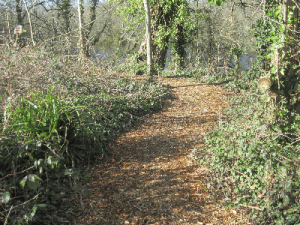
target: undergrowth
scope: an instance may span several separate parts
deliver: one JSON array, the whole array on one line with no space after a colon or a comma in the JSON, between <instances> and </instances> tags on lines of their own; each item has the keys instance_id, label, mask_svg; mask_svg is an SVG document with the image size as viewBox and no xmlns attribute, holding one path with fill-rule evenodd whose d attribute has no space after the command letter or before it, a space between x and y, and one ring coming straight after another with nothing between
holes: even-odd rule
<instances>
[{"instance_id":1,"label":"undergrowth","mask_svg":"<svg viewBox=\"0 0 300 225\"><path fill-rule=\"evenodd\" d=\"M244 213L250 216L251 224L300 224L300 159L299 132L300 116L291 111L292 122L286 119L289 112L281 102L270 91L262 92L258 90L257 80L266 74L261 68L260 60L248 71L241 71L237 68L224 72L217 73L213 65L196 65L191 70L173 71L161 71L160 76L167 77L190 79L215 85L219 85L231 91L233 97L229 101L231 105L224 114L228 121L220 122L219 128L206 135L204 148L198 151L199 161L207 166L210 172L210 180L208 186L214 196L218 196L222 199L221 203L227 207L232 207L242 208ZM134 62L126 65L131 72L135 72ZM195 155L195 149L190 155Z\"/></svg>"},{"instance_id":2,"label":"undergrowth","mask_svg":"<svg viewBox=\"0 0 300 225\"><path fill-rule=\"evenodd\" d=\"M240 73L230 81L224 77L222 86L230 89L235 93L230 100L230 107L224 113L228 119L221 124L219 128L206 135L204 148L197 150L200 156L199 161L207 166L210 172L210 180L208 187L215 196L222 196L222 204L228 207L232 206L243 209L250 218L253 224L300 224L300 157L299 132L300 116L292 111L293 121L286 121L287 110L267 92L257 92L257 78L262 74L257 66L252 71ZM222 79L218 81L222 83Z\"/></svg>"},{"instance_id":3,"label":"undergrowth","mask_svg":"<svg viewBox=\"0 0 300 225\"><path fill-rule=\"evenodd\" d=\"M2 98L1 109L0 166L0 221L4 224L69 224L72 220L71 209L65 208L62 203L69 200L71 196L79 196L89 191L80 185L80 180L88 179L88 175L81 165L89 165L91 158L101 157L107 153L106 145L127 129L137 124L146 116L162 108L164 99L170 96L168 89L157 83L138 82L116 76L100 69L93 63L88 60L78 63L77 59L69 56L51 54L39 49L24 48L18 52L0 51L0 67L4 74L1 78L1 86L0 90Z\"/></svg>"},{"instance_id":4,"label":"undergrowth","mask_svg":"<svg viewBox=\"0 0 300 225\"><path fill-rule=\"evenodd\" d=\"M262 97L258 96L248 95L235 98L232 102L231 108L227 113L231 117L230 121L226 122L218 129L212 132L205 137L205 147L202 151L206 154L200 161L208 166L213 175L209 185L211 189L224 195L225 199L224 204L233 205L251 211L252 215L251 219L259 224L295 224L300 223L300 201L299 197L300 191L300 177L299 136L292 133L282 132L278 125L274 124L272 116L266 103L262 104ZM299 116L295 123L299 124Z\"/></svg>"}]
</instances>

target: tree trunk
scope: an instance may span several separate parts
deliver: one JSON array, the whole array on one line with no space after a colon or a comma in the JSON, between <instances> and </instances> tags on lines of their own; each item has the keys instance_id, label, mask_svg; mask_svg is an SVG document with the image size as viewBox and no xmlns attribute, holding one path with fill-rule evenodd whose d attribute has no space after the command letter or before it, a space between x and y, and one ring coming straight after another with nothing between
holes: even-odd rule
<instances>
[{"instance_id":1,"label":"tree trunk","mask_svg":"<svg viewBox=\"0 0 300 225\"><path fill-rule=\"evenodd\" d=\"M7 0L5 0L5 7L6 15L7 29L8 33L6 34L10 34L10 25L9 12L7 4Z\"/></svg>"},{"instance_id":2,"label":"tree trunk","mask_svg":"<svg viewBox=\"0 0 300 225\"><path fill-rule=\"evenodd\" d=\"M151 8L150 13L151 17L151 21L155 21L156 22L151 24L151 39L152 63L158 66L160 70L161 69L164 69L166 61L166 56L168 48L169 36L169 35L162 37L160 43L154 43L155 41L155 35L160 25L166 25L168 26L170 22L170 16L166 14L164 14L163 9L159 4L159 0L152 4L154 4L153 8ZM147 35L146 33L143 39L139 50L138 53L140 55L139 60L144 61L146 57Z\"/></svg>"},{"instance_id":3,"label":"tree trunk","mask_svg":"<svg viewBox=\"0 0 300 225\"><path fill-rule=\"evenodd\" d=\"M92 0L92 4L90 8L90 20L91 20L88 26L87 27L87 32L88 32L86 36L89 37L90 34L93 26L96 19L96 7L98 0Z\"/></svg>"},{"instance_id":4,"label":"tree trunk","mask_svg":"<svg viewBox=\"0 0 300 225\"><path fill-rule=\"evenodd\" d=\"M31 41L32 41L33 46L35 46L34 35L33 37L34 33L33 35L33 30L32 26L30 13L29 11L25 0L23 0L24 4L28 17L29 24L30 28Z\"/></svg>"},{"instance_id":5,"label":"tree trunk","mask_svg":"<svg viewBox=\"0 0 300 225\"><path fill-rule=\"evenodd\" d=\"M296 32L298 31L298 19L299 21L297 10L292 14L295 19L292 23L288 23L288 16L289 10L293 10L292 8L295 6L293 2L288 0L283 0L282 4L284 10L283 19L284 29L282 37L282 41L283 45L282 52L286 57L284 58L283 62L287 64L287 65L284 69L283 85L282 88L284 92L284 96L289 106L293 106L293 96L297 91L299 79L298 81L297 70L293 65L299 65L299 59L297 60L295 56L297 53L297 42L299 42L299 37Z\"/></svg>"},{"instance_id":6,"label":"tree trunk","mask_svg":"<svg viewBox=\"0 0 300 225\"><path fill-rule=\"evenodd\" d=\"M175 70L180 70L183 68L184 64L185 48L184 50L185 40L184 29L182 24L181 24L177 26L177 31L173 45L174 45L173 48L174 51L173 56L175 64Z\"/></svg>"},{"instance_id":7,"label":"tree trunk","mask_svg":"<svg viewBox=\"0 0 300 225\"><path fill-rule=\"evenodd\" d=\"M147 51L147 74L149 78L149 80L152 80L152 60L151 43L151 21L150 17L149 2L148 0L144 0L144 4L146 17L146 27Z\"/></svg>"},{"instance_id":8,"label":"tree trunk","mask_svg":"<svg viewBox=\"0 0 300 225\"><path fill-rule=\"evenodd\" d=\"M64 29L67 34L70 30L70 17L71 5L70 0L63 0L59 5L59 9L61 12L62 18L63 16L64 25Z\"/></svg>"},{"instance_id":9,"label":"tree trunk","mask_svg":"<svg viewBox=\"0 0 300 225\"><path fill-rule=\"evenodd\" d=\"M179 68L183 66L183 58L185 53L184 48L185 40L183 20L179 22L175 19L178 17L178 10L182 7L188 7L187 3L179 0L175 0L170 2L167 8L165 6L165 2L159 0L155 0L151 3L153 4L150 12L152 24L151 23L152 55L153 64L157 65L159 69L164 69L166 60L167 51L169 47L169 43L171 36L170 31L171 27L176 31L175 38L172 34L173 52L175 57L176 65ZM145 49L147 39L145 35L138 53L140 55L139 60L144 61L146 57L146 47ZM157 41L156 37L159 37L159 41ZM176 29L173 28L176 26Z\"/></svg>"},{"instance_id":10,"label":"tree trunk","mask_svg":"<svg viewBox=\"0 0 300 225\"><path fill-rule=\"evenodd\" d=\"M78 27L79 33L79 39L78 43L79 55L79 61L80 61L84 58L86 54L85 53L84 38L82 24L83 26L83 20L82 16L83 12L83 0L78 0L78 23L79 29Z\"/></svg>"},{"instance_id":11,"label":"tree trunk","mask_svg":"<svg viewBox=\"0 0 300 225\"><path fill-rule=\"evenodd\" d=\"M17 20L18 25L23 25L22 15L22 11L21 0L16 0L16 6Z\"/></svg>"}]
</instances>

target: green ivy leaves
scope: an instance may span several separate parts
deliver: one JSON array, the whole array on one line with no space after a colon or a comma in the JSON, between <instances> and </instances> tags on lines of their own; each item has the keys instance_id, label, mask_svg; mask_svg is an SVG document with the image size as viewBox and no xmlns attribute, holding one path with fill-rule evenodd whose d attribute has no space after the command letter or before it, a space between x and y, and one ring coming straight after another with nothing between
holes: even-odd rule
<instances>
[{"instance_id":1,"label":"green ivy leaves","mask_svg":"<svg viewBox=\"0 0 300 225\"><path fill-rule=\"evenodd\" d=\"M296 224L300 222L299 213L300 208L299 189L300 185L299 152L295 151L299 146L299 144L292 146L286 145L284 135L280 129L276 129L276 125L269 121L266 115L271 112L266 109L261 101L260 97L241 96L232 102L233 105L238 105L238 107L230 107L228 114L233 119L205 137L205 146L201 162L207 164L212 175L210 182L210 188L222 189L222 193L231 197L226 204L232 204L236 206L254 207L261 210L252 210L253 220L260 224L266 224L265 221L272 224ZM251 119L241 115L249 109L251 107ZM285 111L278 111L279 116L285 117Z\"/></svg>"},{"instance_id":2,"label":"green ivy leaves","mask_svg":"<svg viewBox=\"0 0 300 225\"><path fill-rule=\"evenodd\" d=\"M8 191L4 191L6 192L3 192L1 198L1 202L5 204L9 202L10 198L10 193Z\"/></svg>"},{"instance_id":3,"label":"green ivy leaves","mask_svg":"<svg viewBox=\"0 0 300 225\"><path fill-rule=\"evenodd\" d=\"M208 0L208 3L211 4L212 2L216 5L220 6L224 3L222 2L225 2L225 0Z\"/></svg>"},{"instance_id":4,"label":"green ivy leaves","mask_svg":"<svg viewBox=\"0 0 300 225\"><path fill-rule=\"evenodd\" d=\"M30 174L26 176L25 176L20 182L21 187L24 188L26 183L27 183L27 185L31 190L35 190L39 187L42 180L40 177L34 174Z\"/></svg>"}]
</instances>

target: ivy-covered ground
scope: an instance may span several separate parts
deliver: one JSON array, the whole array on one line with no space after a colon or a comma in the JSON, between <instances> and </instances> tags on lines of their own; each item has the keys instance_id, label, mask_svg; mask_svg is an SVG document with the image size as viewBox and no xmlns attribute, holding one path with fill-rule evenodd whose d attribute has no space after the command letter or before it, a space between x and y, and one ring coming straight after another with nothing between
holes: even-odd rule
<instances>
[{"instance_id":1,"label":"ivy-covered ground","mask_svg":"<svg viewBox=\"0 0 300 225\"><path fill-rule=\"evenodd\" d=\"M153 82L145 82L146 77L131 75L100 69L99 65L87 60L79 62L76 57L52 54L36 49L32 50L25 48L19 51L0 51L0 70L4 72L0 80L0 112L1 117L0 154L0 223L9 224L236 224L300 224L300 169L299 132L300 116L296 111L285 108L275 89L260 92L257 88L257 81L264 73L258 62L249 72L242 72L237 69L224 73L214 73L213 67L197 67L192 71L172 72L163 71ZM290 113L291 120L286 119Z\"/></svg>"},{"instance_id":2,"label":"ivy-covered ground","mask_svg":"<svg viewBox=\"0 0 300 225\"><path fill-rule=\"evenodd\" d=\"M228 106L227 99L229 93L220 87L174 78L161 78L157 81L170 87L174 98L169 100L162 111L146 119L142 125L121 136L115 141L111 141L109 151L111 156L94 163L91 167L91 180L85 184L92 194L89 198L76 196L69 203L77 206L78 212L74 211L72 215L77 216L77 224L235 224L239 222L247 223L248 221L241 211L234 208L225 209L225 207L218 205L219 200L216 193L210 193L207 188L209 172L205 166L201 166L196 160L196 148L203 148L203 135L217 127L222 120L227 120L222 115L222 111ZM130 78L144 80L145 76L133 76Z\"/></svg>"}]
</instances>

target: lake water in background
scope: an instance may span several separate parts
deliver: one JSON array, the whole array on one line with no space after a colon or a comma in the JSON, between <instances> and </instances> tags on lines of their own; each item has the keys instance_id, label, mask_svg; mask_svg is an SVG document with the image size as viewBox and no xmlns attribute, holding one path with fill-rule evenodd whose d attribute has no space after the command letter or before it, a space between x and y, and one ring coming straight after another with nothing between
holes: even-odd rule
<instances>
[{"instance_id":1,"label":"lake water in background","mask_svg":"<svg viewBox=\"0 0 300 225\"><path fill-rule=\"evenodd\" d=\"M239 57L239 61L240 67L242 71L247 71L251 69L253 63L257 62L256 54L244 54ZM112 56L113 57L115 53L115 49L97 49L95 55L94 53L94 57L96 57L99 59L106 60L110 60ZM170 70L167 65L168 61L170 64L172 61L172 56L170 48L167 53L166 60L167 62L165 67L164 70ZM127 56L128 55L123 55L122 57L116 60L115 65L119 65L124 62ZM228 65L230 68L234 68L236 63L233 57L231 57L230 64ZM218 72L222 72L223 71L221 63L220 63L218 70ZM224 57L220 56L220 62L222 62L222 61ZM187 52L187 58L189 58L189 52Z\"/></svg>"},{"instance_id":2,"label":"lake water in background","mask_svg":"<svg viewBox=\"0 0 300 225\"><path fill-rule=\"evenodd\" d=\"M240 56L239 61L241 69L241 70L246 71L250 70L252 66L252 62L253 63L257 62L257 59L256 54L244 54Z\"/></svg>"}]
</instances>

